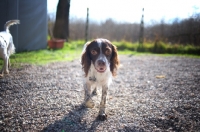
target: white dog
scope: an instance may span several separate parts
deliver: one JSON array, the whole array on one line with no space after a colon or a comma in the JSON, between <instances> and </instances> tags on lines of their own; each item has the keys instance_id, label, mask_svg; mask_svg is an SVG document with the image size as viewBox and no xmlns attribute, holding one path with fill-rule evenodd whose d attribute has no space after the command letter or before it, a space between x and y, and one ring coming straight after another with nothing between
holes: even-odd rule
<instances>
[{"instance_id":1,"label":"white dog","mask_svg":"<svg viewBox=\"0 0 200 132\"><path fill-rule=\"evenodd\" d=\"M9 59L10 55L15 53L15 47L13 43L13 39L11 33L10 35L9 28L10 26L15 24L19 24L21 22L18 20L11 20L7 22L6 22L5 26L4 24L5 31L0 32L0 57L3 59L4 63L4 64L1 71L0 76L3 76L3 73L8 74L9 74L9 72L8 67L10 66L10 62Z\"/></svg>"}]
</instances>

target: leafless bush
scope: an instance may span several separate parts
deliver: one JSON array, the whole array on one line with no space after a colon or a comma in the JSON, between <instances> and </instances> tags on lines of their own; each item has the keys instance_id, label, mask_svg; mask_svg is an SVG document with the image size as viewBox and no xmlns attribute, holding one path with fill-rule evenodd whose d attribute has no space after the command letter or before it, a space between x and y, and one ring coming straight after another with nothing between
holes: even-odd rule
<instances>
[{"instance_id":1,"label":"leafless bush","mask_svg":"<svg viewBox=\"0 0 200 132\"><path fill-rule=\"evenodd\" d=\"M173 42L171 43L189 44L200 45L200 13L195 15L194 15L191 17L186 19L180 20L178 19L174 19L173 23L169 24L168 24L163 21L162 21L159 23L145 28L145 37L150 40L154 40L152 39L156 38L156 34L162 41Z\"/></svg>"},{"instance_id":2,"label":"leafless bush","mask_svg":"<svg viewBox=\"0 0 200 132\"><path fill-rule=\"evenodd\" d=\"M149 26L145 26L144 33L144 37L146 41L154 41L158 39L164 42L176 43L185 44L189 44L200 45L200 13L195 15L194 15L187 19L183 19L183 20L176 19L171 23L167 23L163 20L162 20L158 23L153 23L153 24ZM103 37L108 39L112 41L117 41L124 40L132 42L134 42L138 41L139 36L140 24L138 23L120 23L115 21L111 19L108 19L100 23L98 23L93 21L89 21L89 39L93 39L99 37ZM70 17L69 29L70 35L70 39L72 40L85 39L85 31L86 21L85 19L71 18ZM53 24L52 20L51 18L49 24Z\"/></svg>"},{"instance_id":3,"label":"leafless bush","mask_svg":"<svg viewBox=\"0 0 200 132\"><path fill-rule=\"evenodd\" d=\"M92 21L90 22L89 23L89 39L91 39L99 37L103 37L111 40L115 40L117 41L122 40L133 41L137 41L138 37L139 28L139 24L122 23L118 23L114 21L111 19L107 19L107 20L101 23L97 23ZM70 38L73 40L80 39L84 39L85 24L85 20L81 19L78 19L74 20L70 21Z\"/></svg>"}]
</instances>

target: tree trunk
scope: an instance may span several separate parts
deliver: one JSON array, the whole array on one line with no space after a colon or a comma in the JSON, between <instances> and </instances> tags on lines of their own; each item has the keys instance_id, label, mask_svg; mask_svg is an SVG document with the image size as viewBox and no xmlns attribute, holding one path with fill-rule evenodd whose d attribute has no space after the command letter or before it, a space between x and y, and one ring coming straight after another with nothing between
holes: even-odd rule
<instances>
[{"instance_id":1,"label":"tree trunk","mask_svg":"<svg viewBox=\"0 0 200 132\"><path fill-rule=\"evenodd\" d=\"M66 41L68 41L69 35L69 14L70 4L70 0L59 0L57 7L56 18L55 26L54 27L53 34L55 38L66 39Z\"/></svg>"}]
</instances>

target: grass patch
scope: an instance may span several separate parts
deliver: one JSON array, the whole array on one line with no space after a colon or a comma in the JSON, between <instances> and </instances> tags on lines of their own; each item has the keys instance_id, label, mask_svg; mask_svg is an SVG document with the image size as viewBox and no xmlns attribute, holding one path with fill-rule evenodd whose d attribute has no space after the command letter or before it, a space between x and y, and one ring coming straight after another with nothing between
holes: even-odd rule
<instances>
[{"instance_id":1,"label":"grass patch","mask_svg":"<svg viewBox=\"0 0 200 132\"><path fill-rule=\"evenodd\" d=\"M168 57L173 56L186 57L193 58L199 58L200 60L200 56L191 54L172 54L166 53L162 54L158 53L144 52L140 52L127 50L121 51L119 49L119 54L122 55L128 55L133 56L131 55L138 56L150 56L148 55L155 56L153 55L158 56Z\"/></svg>"},{"instance_id":2,"label":"grass patch","mask_svg":"<svg viewBox=\"0 0 200 132\"><path fill-rule=\"evenodd\" d=\"M23 64L27 64L42 65L47 64L53 62L68 61L72 61L72 60L80 58L80 55L82 51L82 47L84 43L82 44L83 41L74 41L72 42L68 42L70 43L65 42L64 47L61 49L55 49L57 50L49 49L45 49L36 51L32 51L26 52L16 53L10 56L11 65L14 67L19 67ZM4 64L3 63L3 59L1 62L0 60L0 65Z\"/></svg>"},{"instance_id":3,"label":"grass patch","mask_svg":"<svg viewBox=\"0 0 200 132\"><path fill-rule=\"evenodd\" d=\"M138 46L138 43L134 43L128 42L124 40L121 41L117 41L111 42L118 47L116 48L121 51L125 50L136 51Z\"/></svg>"},{"instance_id":4,"label":"grass patch","mask_svg":"<svg viewBox=\"0 0 200 132\"><path fill-rule=\"evenodd\" d=\"M118 50L123 51L128 51L143 52L147 53L164 54L174 54L195 55L200 55L200 46L186 45L175 44L171 44L165 43L161 41L158 41L154 43L150 43L146 42L142 45L140 45L137 43L133 43L127 42L123 40L124 41L118 42L113 42L113 44L115 44L117 46Z\"/></svg>"},{"instance_id":5,"label":"grass patch","mask_svg":"<svg viewBox=\"0 0 200 132\"><path fill-rule=\"evenodd\" d=\"M10 59L11 63L13 67L20 67L22 63L23 64L27 64L42 65L47 64L53 62L67 61L71 61L75 59L79 59L82 51L83 45L85 44L84 40L79 40L77 41L65 42L64 47L61 49L53 50L48 48L43 50L34 51L17 53L11 56ZM116 42L115 40L112 44L116 45L119 52L119 54L126 55L152 55L171 56L175 56L173 55L180 56L184 56L196 58L200 58L199 53L200 55L200 47L195 47L191 45L181 46L183 45L173 44L175 45L166 44L162 42L156 43L158 44L149 43L145 43L142 47L137 43L132 43L124 41ZM0 61L0 65L2 65L4 61Z\"/></svg>"}]
</instances>

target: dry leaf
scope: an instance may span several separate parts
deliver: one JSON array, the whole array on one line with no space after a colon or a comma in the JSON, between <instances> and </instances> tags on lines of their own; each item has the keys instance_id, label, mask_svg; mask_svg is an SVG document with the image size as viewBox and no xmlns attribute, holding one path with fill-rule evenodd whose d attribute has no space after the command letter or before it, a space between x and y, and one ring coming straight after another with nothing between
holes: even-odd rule
<instances>
[{"instance_id":1,"label":"dry leaf","mask_svg":"<svg viewBox=\"0 0 200 132\"><path fill-rule=\"evenodd\" d=\"M165 78L165 76L163 75L157 75L156 78Z\"/></svg>"}]
</instances>

